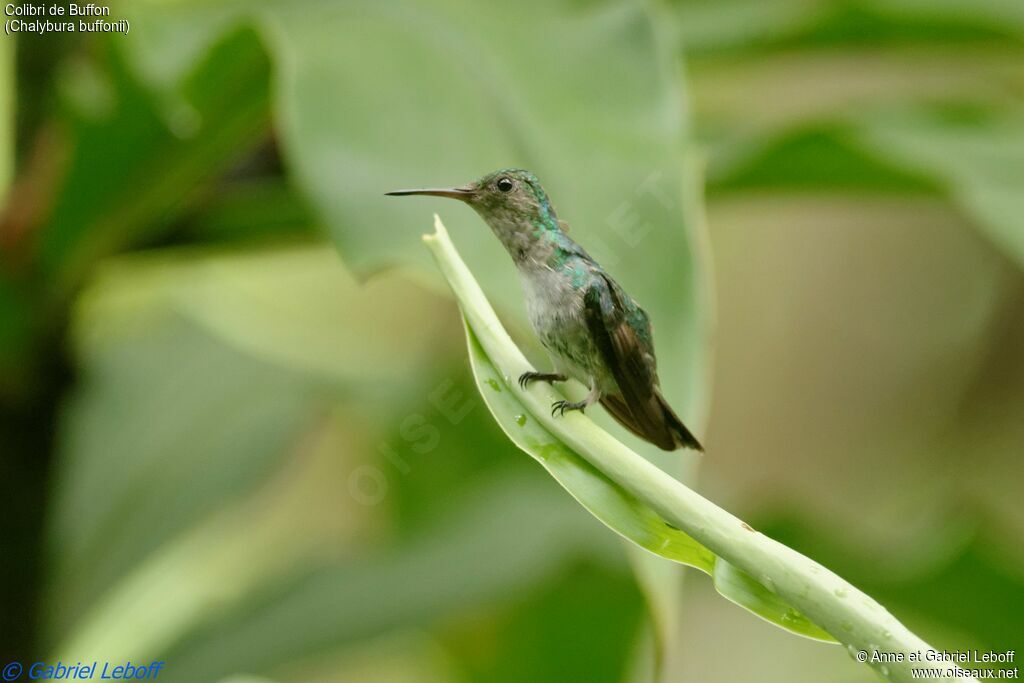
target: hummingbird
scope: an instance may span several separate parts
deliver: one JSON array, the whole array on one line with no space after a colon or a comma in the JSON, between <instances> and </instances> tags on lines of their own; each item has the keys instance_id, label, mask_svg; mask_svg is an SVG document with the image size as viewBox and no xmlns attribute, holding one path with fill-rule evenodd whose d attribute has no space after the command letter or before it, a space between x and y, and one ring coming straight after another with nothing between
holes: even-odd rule
<instances>
[{"instance_id":1,"label":"hummingbird","mask_svg":"<svg viewBox=\"0 0 1024 683\"><path fill-rule=\"evenodd\" d=\"M392 196L422 195L452 198L466 203L480 215L511 256L519 273L531 325L552 360L554 372L524 372L517 380L523 388L536 381L551 383L575 379L590 389L585 399L575 402L560 400L552 404L552 415L581 411L598 402L625 428L667 452L683 447L704 451L701 445L667 403L660 391L650 320L647 314L599 264L567 234L568 225L559 219L542 185L534 174L524 169L502 169L464 186L440 189L414 189L386 192Z\"/></svg>"}]
</instances>

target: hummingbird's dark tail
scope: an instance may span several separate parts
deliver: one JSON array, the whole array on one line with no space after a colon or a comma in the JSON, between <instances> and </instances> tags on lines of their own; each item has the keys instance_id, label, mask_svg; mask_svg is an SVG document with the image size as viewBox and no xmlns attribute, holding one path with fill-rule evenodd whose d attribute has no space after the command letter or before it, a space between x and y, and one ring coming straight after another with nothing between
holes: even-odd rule
<instances>
[{"instance_id":1,"label":"hummingbird's dark tail","mask_svg":"<svg viewBox=\"0 0 1024 683\"><path fill-rule=\"evenodd\" d=\"M600 402L617 421L634 434L666 451L671 451L681 447L694 449L700 452L704 450L700 443L681 421L658 391L654 391L651 402L651 411L645 411L643 417L650 419L638 420L622 396L617 394L602 395Z\"/></svg>"},{"instance_id":2,"label":"hummingbird's dark tail","mask_svg":"<svg viewBox=\"0 0 1024 683\"><path fill-rule=\"evenodd\" d=\"M697 439L688 429L674 412L659 392L655 391L656 395L664 415L666 424L673 435L675 442L680 446L686 448L690 448L703 453L704 449Z\"/></svg>"}]
</instances>

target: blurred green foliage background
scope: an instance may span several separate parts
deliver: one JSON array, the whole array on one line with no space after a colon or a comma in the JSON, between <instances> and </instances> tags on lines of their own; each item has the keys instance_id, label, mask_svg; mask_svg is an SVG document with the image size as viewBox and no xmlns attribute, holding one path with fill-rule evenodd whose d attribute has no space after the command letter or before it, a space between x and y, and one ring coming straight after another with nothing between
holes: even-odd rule
<instances>
[{"instance_id":1,"label":"blurred green foliage background","mask_svg":"<svg viewBox=\"0 0 1024 683\"><path fill-rule=\"evenodd\" d=\"M666 393L707 435L699 487L711 499L853 581L936 647L1009 649L1024 646L1024 9L1019 0L772 0L468 3L459 1L127 0L110 8L132 23L129 35L24 35L0 38L0 180L6 196L0 231L0 529L3 551L0 659L166 659L162 680L389 681L640 681L649 656L650 609L672 614L665 680L870 681L874 676L833 647L794 637L721 600L701 576L679 584L639 561L502 436L471 387L458 313L418 243L435 209L532 358L544 361L526 328L512 265L478 219L458 205L385 201L385 189L464 182L500 166L523 165L538 172L574 235L652 312ZM695 482L698 460L678 453L657 461Z\"/></svg>"}]
</instances>

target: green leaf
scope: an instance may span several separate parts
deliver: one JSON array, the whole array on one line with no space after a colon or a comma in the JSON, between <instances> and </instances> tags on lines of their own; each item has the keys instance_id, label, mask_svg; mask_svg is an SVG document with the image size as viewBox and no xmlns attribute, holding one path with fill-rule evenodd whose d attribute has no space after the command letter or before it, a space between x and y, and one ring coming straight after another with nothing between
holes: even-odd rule
<instances>
[{"instance_id":1,"label":"green leaf","mask_svg":"<svg viewBox=\"0 0 1024 683\"><path fill-rule=\"evenodd\" d=\"M906 18L919 20L923 19L944 20L968 25L974 23L986 26L995 31L1024 38L1024 5L1014 0L976 0L967 4L954 0L888 0L878 5L885 7L887 11Z\"/></svg>"},{"instance_id":2,"label":"green leaf","mask_svg":"<svg viewBox=\"0 0 1024 683\"><path fill-rule=\"evenodd\" d=\"M349 562L304 564L226 609L208 611L201 623L155 654L175 664L160 676L171 682L214 680L238 670L261 674L275 671L280 666L406 628L425 628L440 619L503 601L549 578L583 555L619 563L614 546L591 520L582 515L566 514L568 501L544 482L504 474L479 481L446 518L406 545L352 558ZM218 558L212 544L183 564L148 566L147 571L160 576L173 569L216 579L219 592L230 592L230 573L208 574L209 560ZM151 614L163 598L152 593L137 612ZM203 581L181 587L185 598L208 588ZM238 535L244 539L245 521L239 520ZM117 625L118 612L111 610L107 616Z\"/></svg>"},{"instance_id":3,"label":"green leaf","mask_svg":"<svg viewBox=\"0 0 1024 683\"><path fill-rule=\"evenodd\" d=\"M112 332L134 323L151 309L164 307L184 316L230 348L275 366L293 371L317 383L330 382L364 397L402 390L429 371L439 351L458 337L450 332L453 320L447 305L448 296L419 285L410 275L390 272L361 285L343 267L334 249L326 245L292 245L239 251L189 250L113 260L100 269L96 282L84 298L83 321L93 344L98 346Z\"/></svg>"},{"instance_id":4,"label":"green leaf","mask_svg":"<svg viewBox=\"0 0 1024 683\"><path fill-rule=\"evenodd\" d=\"M549 407L558 395L552 387L536 385L522 390L513 378L532 368L517 347L513 344L484 295L456 251L438 217L435 222L436 233L423 237L459 302L468 325L491 366L491 376L484 375L480 391L487 401L508 392L520 403L515 415L502 417L502 424L519 423L523 416L536 421L561 444L575 452L615 484L666 522L707 548L731 567L715 586L729 592L729 597L782 627L797 633L810 629L823 639L831 636L844 644L850 652L875 650L883 643L887 651L909 654L929 647L873 600L824 567L760 533L691 490L621 444L579 412L557 417L549 413ZM911 666L905 662L890 665L870 664L890 680L912 681ZM545 442L530 447L530 454L542 462L561 452L561 447ZM575 489L572 494L580 499L594 499Z\"/></svg>"},{"instance_id":5,"label":"green leaf","mask_svg":"<svg viewBox=\"0 0 1024 683\"><path fill-rule=\"evenodd\" d=\"M1011 117L973 117L966 120L921 112L912 112L900 115L870 117L863 122L860 132L861 143L875 154L918 174L930 176L947 188L950 195L989 239L1020 267L1024 269L1024 114Z\"/></svg>"},{"instance_id":6,"label":"green leaf","mask_svg":"<svg viewBox=\"0 0 1024 683\"><path fill-rule=\"evenodd\" d=\"M838 114L831 122L803 121L783 130L764 130L753 134L719 133L715 161L708 172L712 191L720 193L755 189L761 191L870 191L879 195L928 194L949 197L985 236L1019 265L1024 265L1024 117L1022 110L950 105L945 107L917 105L911 108Z\"/></svg>"},{"instance_id":7,"label":"green leaf","mask_svg":"<svg viewBox=\"0 0 1024 683\"><path fill-rule=\"evenodd\" d=\"M710 551L684 532L667 523L662 516L639 500L546 429L512 391L507 380L496 369L467 323L466 329L471 363L479 389L495 419L513 442L542 465L579 503L604 524L628 540L658 556L699 569L715 578L716 589L725 597L771 622L800 635L832 642L833 638L748 576L720 560Z\"/></svg>"},{"instance_id":8,"label":"green leaf","mask_svg":"<svg viewBox=\"0 0 1024 683\"><path fill-rule=\"evenodd\" d=\"M164 233L204 181L217 176L265 134L268 123L269 63L252 31L240 31L224 37L184 78L180 101L160 101L134 78L112 43L100 42L98 64L65 79L64 98L73 151L48 223L41 232L38 258L40 270L55 283L54 294L66 296L75 290L97 259L129 246L149 241ZM81 82L87 75L91 86L85 89Z\"/></svg>"},{"instance_id":9,"label":"green leaf","mask_svg":"<svg viewBox=\"0 0 1024 683\"><path fill-rule=\"evenodd\" d=\"M72 327L72 339L82 372L61 418L56 484L50 516L50 544L60 552L53 560L50 600L61 609L52 611L51 637L65 633L92 604L184 530L213 514L225 500L246 493L269 473L319 418L329 401L353 395L365 406L373 399L384 409L404 392L415 391L458 334L446 298L394 273L361 287L340 265L334 249L326 246L299 246L224 253L197 250L120 258L105 265L80 298ZM402 334L413 327L418 335Z\"/></svg>"},{"instance_id":10,"label":"green leaf","mask_svg":"<svg viewBox=\"0 0 1024 683\"><path fill-rule=\"evenodd\" d=\"M878 45L937 44L964 43L973 47L982 41L1024 35L1024 12L1016 0L981 0L967 4L954 0L843 0L835 2L809 2L797 0L724 0L710 4L699 0L677 0L673 4L680 16L684 43L689 54L715 54L727 51L746 51L753 54L782 49L789 50L821 45L832 49L848 45L867 45L877 49Z\"/></svg>"},{"instance_id":11,"label":"green leaf","mask_svg":"<svg viewBox=\"0 0 1024 683\"><path fill-rule=\"evenodd\" d=\"M305 427L316 404L313 390L291 372L247 357L223 345L194 324L169 311L157 308L138 318L115 339L105 330L102 344L86 345L79 353L84 363L83 379L62 415L55 485L49 522L49 546L57 550L50 569L48 629L51 638L67 633L74 622L124 576L174 536L219 508L225 499L242 493L263 479Z\"/></svg>"},{"instance_id":12,"label":"green leaf","mask_svg":"<svg viewBox=\"0 0 1024 683\"><path fill-rule=\"evenodd\" d=\"M464 183L496 168L522 166L537 171L577 238L641 301L658 328L660 345L676 350L661 362L661 377L666 393L691 424L701 424L706 416L709 321L705 275L687 210L700 199L684 169L684 95L678 75L674 17L662 5L634 0L613 0L592 6L569 0L527 0L511 12L501 5L447 0L327 3L316 0L266 0L257 3L221 2L132 2L123 8L155 31L134 31L127 44L134 61L156 87L173 90L185 69L215 34L240 21L257 27L275 64L275 99L284 155L297 186L309 197L347 262L362 274L390 263L422 260L411 227L432 201L383 199L385 190L414 185ZM504 309L523 320L521 295L506 254L493 239L474 239L466 248ZM453 217L453 228L473 236L486 231L479 218L464 208ZM650 596L660 591L646 573L640 573ZM656 583L667 586L676 577L664 577Z\"/></svg>"},{"instance_id":13,"label":"green leaf","mask_svg":"<svg viewBox=\"0 0 1024 683\"><path fill-rule=\"evenodd\" d=\"M457 657L462 675L448 677L469 683L562 683L566 681L585 681L589 683L622 683L637 625L643 617L644 602L626 566L611 567L590 562L579 562L524 594L498 614L472 618L443 634L443 645ZM481 647L481 630L490 630L489 646ZM544 481L556 495L561 495L549 481ZM598 533L605 531L588 519Z\"/></svg>"},{"instance_id":14,"label":"green leaf","mask_svg":"<svg viewBox=\"0 0 1024 683\"><path fill-rule=\"evenodd\" d=\"M275 65L275 103L287 165L299 189L308 196L349 264L362 273L396 262L423 260L410 227L436 200L396 200L381 194L399 186L464 183L498 167L525 166L538 172L575 237L616 274L652 315L662 344L678 349L661 368L664 387L688 418L704 409L706 345L692 342L707 335L700 268L690 239L683 192L684 118L672 17L648 2L616 0L589 7L570 0L528 0L513 12L498 4L433 1L323 3L316 0L215 1L163 3L150 0L123 4L123 11L147 29L134 30L124 43L130 60L155 88L174 93L188 69L218 34L240 23L256 26ZM523 319L521 297L506 254L492 238L468 241L467 252L504 308ZM453 230L481 236L486 229L469 209L459 209L452 217Z\"/></svg>"},{"instance_id":15,"label":"green leaf","mask_svg":"<svg viewBox=\"0 0 1024 683\"><path fill-rule=\"evenodd\" d=\"M747 573L719 557L715 561L712 577L716 590L724 597L738 605L745 608L769 622L783 627L792 632L816 639L836 643L835 639Z\"/></svg>"},{"instance_id":16,"label":"green leaf","mask_svg":"<svg viewBox=\"0 0 1024 683\"><path fill-rule=\"evenodd\" d=\"M456 427L434 414L446 449L443 467L418 449L401 452L403 427L389 441L399 451L378 464L388 475L388 500L377 511L400 512L404 487L416 486L450 510L463 490L474 491L474 506L450 512L468 524L443 535L438 548L419 547L441 567L447 553L468 556L483 545L500 571L475 561L462 563L488 587L465 599L491 604L508 593L509 566L519 587L544 578L551 569L585 555L622 564L614 540L543 480L520 486L503 465L494 489L481 485L480 473L454 463L460 453L501 438L468 383L436 392L451 371L445 358L461 344L449 295L426 289L411 277L390 271L361 286L341 267L333 248L313 245L237 252L190 249L122 257L107 263L81 298L72 334L84 373L64 418L60 473L52 510L51 545L59 551L49 592L51 641L58 638L62 654L107 653L112 657L160 653L188 640L177 653L205 647L204 634L223 617L234 624L276 608L262 601L262 591L287 567L300 592L309 567L347 547L316 528L322 523L349 525L374 508L358 504L346 489L353 460L380 456L384 444L362 434L375 428L366 401L371 391L390 393L389 421L428 411L414 401L454 400L460 416ZM405 556L400 551L365 572L339 567L335 576L373 583L372 595L392 592L392 579L409 587L408 609L383 613L384 626L361 630L379 616L349 592L333 593L329 582L320 588L339 602L313 601L346 619L318 612L305 631L311 652L456 611L470 580L465 573L451 576L446 599L436 588L446 581L417 564L397 579L380 568ZM302 491L303 515L279 503L280 478L290 482L310 443L320 444L328 459L342 468L318 473L331 502ZM339 395L358 399L358 416L342 424L333 440L319 436L328 399ZM184 680L205 680L209 671L244 670L247 660L214 650ZM572 527L541 543L532 536L519 545L502 542L519 523L534 528ZM259 628L238 646L245 653L258 649L279 665L296 652L269 648ZM285 609L270 635L295 630L294 614ZM495 465L500 447L513 450L502 438L480 462ZM312 560L294 551L295 545L319 548ZM417 539L434 518L404 533ZM287 458L286 476L273 474ZM460 413L467 404L477 412L471 416ZM451 495L437 497L438 484Z\"/></svg>"},{"instance_id":17,"label":"green leaf","mask_svg":"<svg viewBox=\"0 0 1024 683\"><path fill-rule=\"evenodd\" d=\"M481 394L498 423L513 442L541 464L580 504L611 529L646 550L667 559L696 568L712 576L716 574L716 555L686 533L667 522L663 516L641 501L538 421L533 410L511 389L514 379L500 373L480 343L468 320L466 326L471 365ZM828 641L835 639L800 615L797 611L763 589L760 593L751 589L749 583L738 580L732 571L728 580L716 581L716 588L732 601L778 625L801 635Z\"/></svg>"},{"instance_id":18,"label":"green leaf","mask_svg":"<svg viewBox=\"0 0 1024 683\"><path fill-rule=\"evenodd\" d=\"M720 154L709 170L710 191L718 192L757 189L781 191L843 189L868 190L880 193L926 193L935 191L935 187L928 177L872 153L857 142L853 130L847 125L808 125L776 136L758 136L751 139L730 141L720 148Z\"/></svg>"},{"instance_id":19,"label":"green leaf","mask_svg":"<svg viewBox=\"0 0 1024 683\"><path fill-rule=\"evenodd\" d=\"M712 553L684 533L666 523L663 518L629 494L572 449L560 441L541 425L508 387L508 381L499 373L482 348L468 323L466 329L471 363L478 386L489 408L503 430L515 444L535 459L584 507L605 524L626 538L655 554L711 573L715 559Z\"/></svg>"}]
</instances>

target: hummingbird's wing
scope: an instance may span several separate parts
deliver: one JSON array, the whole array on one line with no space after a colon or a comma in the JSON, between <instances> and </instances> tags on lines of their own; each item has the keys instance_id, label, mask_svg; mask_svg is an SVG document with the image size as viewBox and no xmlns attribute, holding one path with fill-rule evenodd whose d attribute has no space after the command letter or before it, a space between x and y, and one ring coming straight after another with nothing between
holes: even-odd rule
<instances>
[{"instance_id":1,"label":"hummingbird's wing","mask_svg":"<svg viewBox=\"0 0 1024 683\"><path fill-rule=\"evenodd\" d=\"M604 361L618 384L621 394L609 394L601 397L601 402L614 418L633 433L668 451L681 446L703 451L699 442L685 426L662 396L658 387L649 322L646 315L613 280L602 273L597 277L584 296L584 310L588 328Z\"/></svg>"},{"instance_id":2,"label":"hummingbird's wing","mask_svg":"<svg viewBox=\"0 0 1024 683\"><path fill-rule=\"evenodd\" d=\"M605 403L611 414L630 430L666 450L673 450L676 446L676 440L665 416L660 395L656 389L656 379L651 367L649 344L644 343L628 320L624 299L627 295L602 272L584 294L585 316L588 328L603 359L615 379L622 394L622 400L611 399Z\"/></svg>"}]
</instances>

